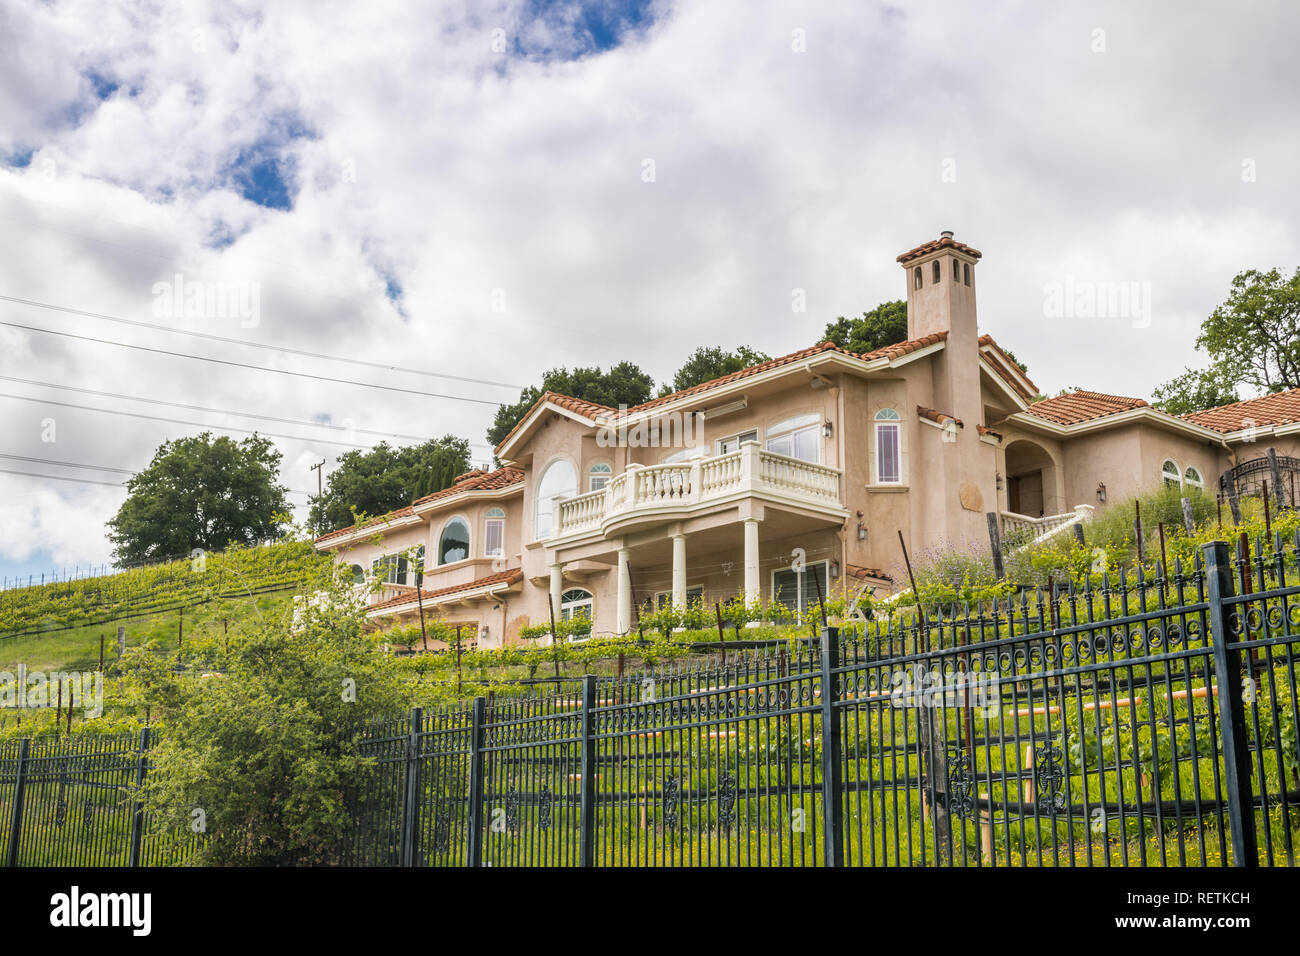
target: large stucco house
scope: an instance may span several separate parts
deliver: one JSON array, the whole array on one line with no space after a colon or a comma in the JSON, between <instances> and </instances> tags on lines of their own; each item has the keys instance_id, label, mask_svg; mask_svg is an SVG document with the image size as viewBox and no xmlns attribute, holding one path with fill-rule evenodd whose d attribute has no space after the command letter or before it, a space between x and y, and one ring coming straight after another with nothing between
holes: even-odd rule
<instances>
[{"instance_id":1,"label":"large stucco house","mask_svg":"<svg viewBox=\"0 0 1300 956\"><path fill-rule=\"evenodd\" d=\"M512 643L525 624L588 614L596 634L629 632L640 606L737 597L810 607L817 589L901 588L899 531L910 551L989 544L988 512L1004 528L1046 529L1162 481L1215 490L1223 472L1262 457L1267 446L1283 456L1300 456L1300 390L1175 418L1140 399L1082 391L1044 400L1013 359L977 326L978 251L946 233L897 257L907 289L908 340L862 355L823 343L632 408L614 409L554 393L544 394L495 451L503 467L461 475L452 486L373 522L324 534L315 544L359 575L383 582L366 613L377 622L412 618L418 612L469 626L482 648ZM406 555L423 548L425 573L419 595Z\"/></svg>"}]
</instances>

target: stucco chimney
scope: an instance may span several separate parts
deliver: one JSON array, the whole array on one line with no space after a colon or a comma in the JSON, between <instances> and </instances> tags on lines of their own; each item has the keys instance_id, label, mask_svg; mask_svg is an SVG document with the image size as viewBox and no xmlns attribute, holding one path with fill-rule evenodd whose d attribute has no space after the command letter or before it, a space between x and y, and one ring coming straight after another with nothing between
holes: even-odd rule
<instances>
[{"instance_id":1,"label":"stucco chimney","mask_svg":"<svg viewBox=\"0 0 1300 956\"><path fill-rule=\"evenodd\" d=\"M906 273L909 340L932 333L945 331L959 338L976 339L975 268L982 255L978 250L954 239L952 231L943 231L938 239L929 241L896 257Z\"/></svg>"}]
</instances>

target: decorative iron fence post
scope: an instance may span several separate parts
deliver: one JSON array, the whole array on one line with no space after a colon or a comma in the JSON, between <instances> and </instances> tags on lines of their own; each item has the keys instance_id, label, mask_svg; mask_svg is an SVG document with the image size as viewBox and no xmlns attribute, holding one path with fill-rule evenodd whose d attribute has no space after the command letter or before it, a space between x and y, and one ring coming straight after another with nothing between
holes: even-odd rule
<instances>
[{"instance_id":1,"label":"decorative iron fence post","mask_svg":"<svg viewBox=\"0 0 1300 956\"><path fill-rule=\"evenodd\" d=\"M1233 595L1229 545L1220 541L1204 544L1209 620L1212 637L1220 716L1224 770L1233 853L1233 865L1237 867L1258 867L1250 760L1242 691L1242 659L1240 651L1228 647L1231 638L1223 599ZM1243 621L1246 610L1242 605L1240 611Z\"/></svg>"},{"instance_id":2,"label":"decorative iron fence post","mask_svg":"<svg viewBox=\"0 0 1300 956\"><path fill-rule=\"evenodd\" d=\"M18 852L21 833L24 796L31 742L30 738L22 738L20 746L16 772L16 778L9 832L9 838L6 867L13 868L18 865Z\"/></svg>"},{"instance_id":3,"label":"decorative iron fence post","mask_svg":"<svg viewBox=\"0 0 1300 956\"><path fill-rule=\"evenodd\" d=\"M144 825L144 804L141 794L147 770L148 751L150 744L150 727L145 727L141 732L134 786L134 804L131 827L128 866L133 868L140 866Z\"/></svg>"},{"instance_id":4,"label":"decorative iron fence post","mask_svg":"<svg viewBox=\"0 0 1300 956\"><path fill-rule=\"evenodd\" d=\"M595 705L596 678L592 675L585 675L583 679L583 692L581 721L580 842L580 866L589 867L594 865L596 818L595 798L596 794L596 742L592 712Z\"/></svg>"},{"instance_id":5,"label":"decorative iron fence post","mask_svg":"<svg viewBox=\"0 0 1300 956\"><path fill-rule=\"evenodd\" d=\"M467 853L466 866L479 867L482 863L484 780L484 729L486 710L486 697L476 697L472 706L469 763L468 812L467 829Z\"/></svg>"},{"instance_id":6,"label":"decorative iron fence post","mask_svg":"<svg viewBox=\"0 0 1300 956\"><path fill-rule=\"evenodd\" d=\"M418 832L420 761L420 735L423 723L423 710L417 707L412 710L409 733L406 745L405 768L400 845L400 867L415 867Z\"/></svg>"},{"instance_id":7,"label":"decorative iron fence post","mask_svg":"<svg viewBox=\"0 0 1300 956\"><path fill-rule=\"evenodd\" d=\"M821 678L820 685L822 758L821 763L821 781L824 851L823 866L842 867L844 863L844 851L841 748L841 725L835 707L838 697L835 672L839 665L839 628L823 627L821 634Z\"/></svg>"}]
</instances>

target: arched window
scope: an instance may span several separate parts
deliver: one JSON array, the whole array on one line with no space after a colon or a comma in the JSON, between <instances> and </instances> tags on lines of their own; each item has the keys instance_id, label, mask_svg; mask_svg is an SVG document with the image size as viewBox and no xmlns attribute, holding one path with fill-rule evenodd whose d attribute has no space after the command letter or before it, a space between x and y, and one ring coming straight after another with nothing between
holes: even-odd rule
<instances>
[{"instance_id":1,"label":"arched window","mask_svg":"<svg viewBox=\"0 0 1300 956\"><path fill-rule=\"evenodd\" d=\"M936 259L933 263L933 284L939 284L941 280L941 266L939 260Z\"/></svg>"},{"instance_id":2,"label":"arched window","mask_svg":"<svg viewBox=\"0 0 1300 956\"><path fill-rule=\"evenodd\" d=\"M363 568L358 564L352 564L349 570L354 584L364 584L366 575Z\"/></svg>"},{"instance_id":3,"label":"arched window","mask_svg":"<svg viewBox=\"0 0 1300 956\"><path fill-rule=\"evenodd\" d=\"M1184 473L1184 482L1185 484L1199 489L1203 487L1203 480L1198 470L1194 467L1189 466Z\"/></svg>"},{"instance_id":4,"label":"arched window","mask_svg":"<svg viewBox=\"0 0 1300 956\"><path fill-rule=\"evenodd\" d=\"M440 535L438 549L438 565L443 565L469 558L470 532L468 524L463 518L455 517L446 523Z\"/></svg>"},{"instance_id":5,"label":"arched window","mask_svg":"<svg viewBox=\"0 0 1300 956\"><path fill-rule=\"evenodd\" d=\"M561 619L567 621L580 618L590 620L593 616L593 596L591 592L580 588L574 588L563 592L561 596Z\"/></svg>"},{"instance_id":6,"label":"arched window","mask_svg":"<svg viewBox=\"0 0 1300 956\"><path fill-rule=\"evenodd\" d=\"M1165 486L1177 488L1181 487L1181 473L1179 467L1172 459L1168 459L1163 462L1162 469L1162 479Z\"/></svg>"},{"instance_id":7,"label":"arched window","mask_svg":"<svg viewBox=\"0 0 1300 956\"><path fill-rule=\"evenodd\" d=\"M971 285L971 272L969 264L963 264L964 285L969 286Z\"/></svg>"},{"instance_id":8,"label":"arched window","mask_svg":"<svg viewBox=\"0 0 1300 956\"><path fill-rule=\"evenodd\" d=\"M605 487L608 483L612 475L612 469L610 465L606 463L594 463L589 470L589 491L596 491Z\"/></svg>"},{"instance_id":9,"label":"arched window","mask_svg":"<svg viewBox=\"0 0 1300 956\"><path fill-rule=\"evenodd\" d=\"M572 464L562 459L553 462L546 468L538 485L535 507L535 538L539 540L550 536L555 528L556 498L572 496L577 493L577 474Z\"/></svg>"},{"instance_id":10,"label":"arched window","mask_svg":"<svg viewBox=\"0 0 1300 956\"><path fill-rule=\"evenodd\" d=\"M922 288L922 269L918 266L914 270L914 289L918 290Z\"/></svg>"},{"instance_id":11,"label":"arched window","mask_svg":"<svg viewBox=\"0 0 1300 956\"><path fill-rule=\"evenodd\" d=\"M875 414L876 450L876 482L882 484L897 484L902 482L901 469L901 420L897 411L885 407Z\"/></svg>"},{"instance_id":12,"label":"arched window","mask_svg":"<svg viewBox=\"0 0 1300 956\"><path fill-rule=\"evenodd\" d=\"M504 510L498 507L493 507L486 512L485 518L484 557L504 557L504 540L505 514Z\"/></svg>"},{"instance_id":13,"label":"arched window","mask_svg":"<svg viewBox=\"0 0 1300 956\"><path fill-rule=\"evenodd\" d=\"M953 281L957 283L960 279L960 263L955 259L952 260L953 272Z\"/></svg>"}]
</instances>

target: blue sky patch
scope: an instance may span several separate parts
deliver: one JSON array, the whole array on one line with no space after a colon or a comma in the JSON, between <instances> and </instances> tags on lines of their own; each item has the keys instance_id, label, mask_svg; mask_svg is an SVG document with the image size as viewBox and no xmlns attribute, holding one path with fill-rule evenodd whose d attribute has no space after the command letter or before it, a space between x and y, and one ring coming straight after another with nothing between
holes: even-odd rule
<instances>
[{"instance_id":1,"label":"blue sky patch","mask_svg":"<svg viewBox=\"0 0 1300 956\"><path fill-rule=\"evenodd\" d=\"M552 30L564 36L569 42L552 46L538 46L528 38L526 29L522 38L516 37L514 45L516 54L529 58L548 59L577 59L616 48L631 36L635 36L646 29L653 20L650 0L544 0L529 0L523 14L525 20L541 20Z\"/></svg>"}]
</instances>

